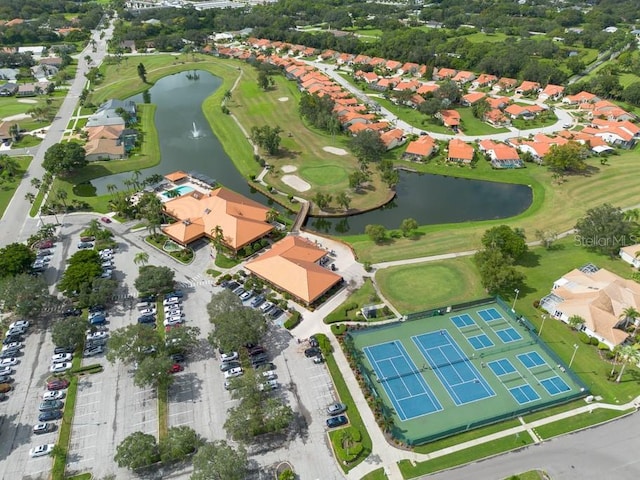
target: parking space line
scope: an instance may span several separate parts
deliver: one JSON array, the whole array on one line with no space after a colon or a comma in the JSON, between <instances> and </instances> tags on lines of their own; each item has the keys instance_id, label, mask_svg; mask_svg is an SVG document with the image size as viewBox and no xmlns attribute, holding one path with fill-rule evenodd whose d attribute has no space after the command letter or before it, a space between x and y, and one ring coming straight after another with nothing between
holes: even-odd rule
<instances>
[{"instance_id":1,"label":"parking space line","mask_svg":"<svg viewBox=\"0 0 640 480\"><path fill-rule=\"evenodd\" d=\"M156 419L148 419L150 420L145 420L131 425L134 426L143 425L151 422L155 422L158 420Z\"/></svg>"},{"instance_id":2,"label":"parking space line","mask_svg":"<svg viewBox=\"0 0 640 480\"><path fill-rule=\"evenodd\" d=\"M83 403L78 405L77 403L76 408L81 407L89 406L92 405L100 403L104 403L101 401L91 401L93 402Z\"/></svg>"},{"instance_id":3,"label":"parking space line","mask_svg":"<svg viewBox=\"0 0 640 480\"><path fill-rule=\"evenodd\" d=\"M100 391L90 392L84 393L77 395L77 399L79 399L90 396L102 394L102 390L98 390Z\"/></svg>"},{"instance_id":4,"label":"parking space line","mask_svg":"<svg viewBox=\"0 0 640 480\"><path fill-rule=\"evenodd\" d=\"M92 412L83 413L79 414L76 413L74 416L74 418L79 418L84 416L93 415L99 412L95 411L92 411Z\"/></svg>"},{"instance_id":5,"label":"parking space line","mask_svg":"<svg viewBox=\"0 0 640 480\"><path fill-rule=\"evenodd\" d=\"M74 436L72 435L73 440L75 441L79 441L84 439L93 437L97 436L97 433L90 433L92 434L88 434L81 436Z\"/></svg>"},{"instance_id":6,"label":"parking space line","mask_svg":"<svg viewBox=\"0 0 640 480\"><path fill-rule=\"evenodd\" d=\"M193 421L188 421L190 422L183 422L177 423L170 425L173 427L177 427L185 425L189 425L193 424Z\"/></svg>"}]
</instances>

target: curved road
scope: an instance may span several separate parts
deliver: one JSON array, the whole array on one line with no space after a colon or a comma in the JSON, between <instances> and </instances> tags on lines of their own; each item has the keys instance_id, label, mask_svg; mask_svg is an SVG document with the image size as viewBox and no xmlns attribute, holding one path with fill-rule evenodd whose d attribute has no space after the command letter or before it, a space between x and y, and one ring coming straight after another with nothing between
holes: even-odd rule
<instances>
[{"instance_id":1,"label":"curved road","mask_svg":"<svg viewBox=\"0 0 640 480\"><path fill-rule=\"evenodd\" d=\"M32 178L42 178L44 171L42 165L44 155L48 148L61 141L63 133L72 116L86 82L85 74L90 68L84 59L86 55L92 56L94 67L101 63L107 52L107 42L113 34L113 23L110 22L105 30L96 30L92 32L92 37L96 42L96 49L95 53L90 43L78 56L78 66L76 75L60 108L44 139L39 146L28 149L34 156L24 177L17 189L0 222L0 247L13 242L26 240L30 235L36 232L39 226L39 220L30 218L31 203L24 197L29 191L33 192L30 182ZM15 155L20 154L18 150L9 154ZM102 31L106 32L102 40L100 36Z\"/></svg>"}]
</instances>

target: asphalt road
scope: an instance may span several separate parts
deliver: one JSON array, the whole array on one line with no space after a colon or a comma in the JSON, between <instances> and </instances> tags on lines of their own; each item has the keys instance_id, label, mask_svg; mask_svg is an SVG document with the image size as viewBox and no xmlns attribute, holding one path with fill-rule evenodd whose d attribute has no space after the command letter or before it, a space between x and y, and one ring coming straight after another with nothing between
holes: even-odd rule
<instances>
[{"instance_id":1,"label":"asphalt road","mask_svg":"<svg viewBox=\"0 0 640 480\"><path fill-rule=\"evenodd\" d=\"M90 68L84 59L87 54L92 57L94 66L99 65L107 53L107 42L113 34L113 24L110 23L106 29L92 32L92 37L97 42L95 53L90 43L78 56L78 66L76 75L60 108L45 137L37 149L33 148L34 157L21 183L18 187L0 222L0 246L4 246L10 243L24 241L38 229L39 219L30 219L29 214L31 203L24 198L28 192L33 191L30 182L32 178L42 178L44 171L42 164L47 149L61 140L64 131L70 120L77 105L79 97L86 84L85 74ZM100 36L102 30L105 34L101 40Z\"/></svg>"},{"instance_id":2,"label":"asphalt road","mask_svg":"<svg viewBox=\"0 0 640 480\"><path fill-rule=\"evenodd\" d=\"M640 428L640 414L635 414L604 425L565 436L534 446L528 447L518 452L503 455L439 474L421 477L431 480L495 480L504 479L514 474L534 469L541 469L547 472L551 480L599 480L603 479L636 480L640 475L640 457L638 457L638 432Z\"/></svg>"}]
</instances>

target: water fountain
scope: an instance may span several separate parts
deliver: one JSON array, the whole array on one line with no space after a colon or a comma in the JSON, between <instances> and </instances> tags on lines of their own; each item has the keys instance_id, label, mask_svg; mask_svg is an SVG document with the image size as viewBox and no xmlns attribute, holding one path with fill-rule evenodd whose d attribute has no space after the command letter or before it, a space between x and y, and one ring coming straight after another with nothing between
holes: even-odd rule
<instances>
[{"instance_id":1,"label":"water fountain","mask_svg":"<svg viewBox=\"0 0 640 480\"><path fill-rule=\"evenodd\" d=\"M193 138L197 138L201 137L201 133L199 129L197 127L195 122L193 122L192 125L193 128L192 129L191 134Z\"/></svg>"}]
</instances>

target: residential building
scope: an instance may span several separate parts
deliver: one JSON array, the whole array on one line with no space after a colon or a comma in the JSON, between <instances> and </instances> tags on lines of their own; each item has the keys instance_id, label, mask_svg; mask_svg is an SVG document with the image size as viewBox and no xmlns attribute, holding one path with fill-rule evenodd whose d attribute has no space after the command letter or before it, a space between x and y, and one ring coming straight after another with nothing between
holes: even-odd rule
<instances>
[{"instance_id":1,"label":"residential building","mask_svg":"<svg viewBox=\"0 0 640 480\"><path fill-rule=\"evenodd\" d=\"M100 138L95 138L88 141L84 146L87 161L97 161L123 159L125 156L125 151L124 146L118 139Z\"/></svg>"},{"instance_id":2,"label":"residential building","mask_svg":"<svg viewBox=\"0 0 640 480\"><path fill-rule=\"evenodd\" d=\"M278 289L286 292L305 305L309 305L314 303L334 287L342 282L342 277L319 263L327 256L327 251L320 248L308 240L298 236L288 236L273 245L269 250L245 265L246 269L259 278L273 285Z\"/></svg>"},{"instance_id":3,"label":"residential building","mask_svg":"<svg viewBox=\"0 0 640 480\"><path fill-rule=\"evenodd\" d=\"M483 92L472 92L462 96L461 100L461 104L467 106L472 106L477 103L486 98L486 94Z\"/></svg>"},{"instance_id":4,"label":"residential building","mask_svg":"<svg viewBox=\"0 0 640 480\"><path fill-rule=\"evenodd\" d=\"M502 143L498 143L491 140L483 140L479 142L479 148L489 156L492 166L499 169L506 168L521 168L525 165L520 158L517 150L513 147Z\"/></svg>"},{"instance_id":5,"label":"residential building","mask_svg":"<svg viewBox=\"0 0 640 480\"><path fill-rule=\"evenodd\" d=\"M623 247L620 250L619 255L622 260L636 268L640 269L640 244L637 244L629 246Z\"/></svg>"},{"instance_id":6,"label":"residential building","mask_svg":"<svg viewBox=\"0 0 640 480\"><path fill-rule=\"evenodd\" d=\"M12 82L8 82L3 85L0 86L0 97L5 97L12 96L16 94L18 90L18 86L17 84Z\"/></svg>"},{"instance_id":7,"label":"residential building","mask_svg":"<svg viewBox=\"0 0 640 480\"><path fill-rule=\"evenodd\" d=\"M402 129L396 128L391 130L384 132L380 135L380 138L384 144L387 150L390 150L405 143L406 141L405 133Z\"/></svg>"},{"instance_id":8,"label":"residential building","mask_svg":"<svg viewBox=\"0 0 640 480\"><path fill-rule=\"evenodd\" d=\"M556 101L561 99L563 95L564 91L564 87L558 85L548 84L540 93L538 99L544 101L549 100Z\"/></svg>"},{"instance_id":9,"label":"residential building","mask_svg":"<svg viewBox=\"0 0 640 480\"><path fill-rule=\"evenodd\" d=\"M580 268L572 270L554 282L551 293L543 298L540 303L540 307L549 313L552 317L567 323L574 317L580 317L584 322L582 328L583 332L612 348L625 342L629 336L625 330L633 326L633 322L624 316L624 310L630 307L640 310L640 284L632 280L625 279L605 269L600 269L590 263Z\"/></svg>"},{"instance_id":10,"label":"residential building","mask_svg":"<svg viewBox=\"0 0 640 480\"><path fill-rule=\"evenodd\" d=\"M426 161L436 150L436 143L434 139L428 135L421 135L417 140L410 142L402 156L403 159L411 161Z\"/></svg>"},{"instance_id":11,"label":"residential building","mask_svg":"<svg viewBox=\"0 0 640 480\"><path fill-rule=\"evenodd\" d=\"M444 126L451 128L457 131L461 121L460 113L455 110L442 110L435 115L443 121Z\"/></svg>"},{"instance_id":12,"label":"residential building","mask_svg":"<svg viewBox=\"0 0 640 480\"><path fill-rule=\"evenodd\" d=\"M454 162L468 164L472 163L474 156L474 150L473 146L459 139L450 139L448 146L448 153L447 160Z\"/></svg>"},{"instance_id":13,"label":"residential building","mask_svg":"<svg viewBox=\"0 0 640 480\"><path fill-rule=\"evenodd\" d=\"M518 94L525 95L538 93L540 90L540 84L537 82L527 81L525 80L517 87L515 93Z\"/></svg>"}]
</instances>

